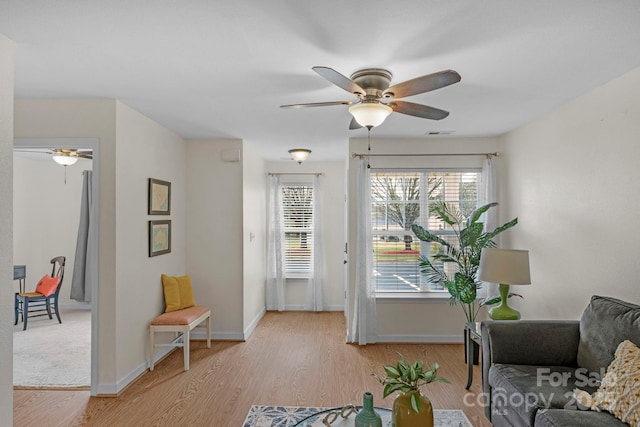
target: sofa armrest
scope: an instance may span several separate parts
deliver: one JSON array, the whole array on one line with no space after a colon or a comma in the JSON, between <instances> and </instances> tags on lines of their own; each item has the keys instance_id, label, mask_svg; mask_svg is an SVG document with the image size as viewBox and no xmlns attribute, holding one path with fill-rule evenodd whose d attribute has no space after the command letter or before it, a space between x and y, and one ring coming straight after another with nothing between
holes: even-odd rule
<instances>
[{"instance_id":1,"label":"sofa armrest","mask_svg":"<svg viewBox=\"0 0 640 427\"><path fill-rule=\"evenodd\" d=\"M485 408L486 415L490 420L490 404L491 388L488 382L489 378L489 370L493 363L541 366L577 366L577 355L580 338L579 321L544 320L532 321L483 321L481 325L482 347L482 372L483 390L490 402Z\"/></svg>"}]
</instances>

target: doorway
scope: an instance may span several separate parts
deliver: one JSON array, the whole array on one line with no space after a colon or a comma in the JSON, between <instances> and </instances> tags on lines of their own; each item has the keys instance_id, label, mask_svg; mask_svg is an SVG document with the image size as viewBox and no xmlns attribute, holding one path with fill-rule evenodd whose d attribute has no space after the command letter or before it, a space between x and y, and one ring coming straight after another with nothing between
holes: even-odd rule
<instances>
[{"instance_id":1,"label":"doorway","mask_svg":"<svg viewBox=\"0 0 640 427\"><path fill-rule=\"evenodd\" d=\"M42 274L49 274L49 259L62 254L68 258L59 302L63 324L58 324L55 314L52 321L46 316L29 320L27 332L36 334L39 326L58 332L63 330L54 326L74 327L79 331L89 331L89 383L92 395L96 395L97 383L97 347L98 315L97 311L98 283L98 250L99 150L98 138L57 138L53 139L14 139L14 264L26 264L27 274L25 286L27 291L32 291ZM83 170L92 170L92 221L90 225L95 233L96 239L89 242L88 256L97 268L89 270L85 281L92 300L81 304L71 299L70 295L82 192L81 186ZM90 150L93 160L81 159L73 166L63 166L52 161L51 150L60 148L72 148L82 150ZM42 173L30 173L41 168ZM53 245L47 239L53 239L57 244ZM16 357L14 350L14 366Z\"/></svg>"}]
</instances>

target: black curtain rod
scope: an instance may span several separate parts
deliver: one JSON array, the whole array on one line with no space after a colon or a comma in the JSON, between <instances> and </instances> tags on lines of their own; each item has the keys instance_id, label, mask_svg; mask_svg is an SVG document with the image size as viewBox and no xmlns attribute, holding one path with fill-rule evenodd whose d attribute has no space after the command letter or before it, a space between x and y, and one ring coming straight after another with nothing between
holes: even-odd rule
<instances>
[{"instance_id":1,"label":"black curtain rod","mask_svg":"<svg viewBox=\"0 0 640 427\"><path fill-rule=\"evenodd\" d=\"M268 173L268 175L276 176L283 175L311 175L320 176L325 174L323 173Z\"/></svg>"}]
</instances>

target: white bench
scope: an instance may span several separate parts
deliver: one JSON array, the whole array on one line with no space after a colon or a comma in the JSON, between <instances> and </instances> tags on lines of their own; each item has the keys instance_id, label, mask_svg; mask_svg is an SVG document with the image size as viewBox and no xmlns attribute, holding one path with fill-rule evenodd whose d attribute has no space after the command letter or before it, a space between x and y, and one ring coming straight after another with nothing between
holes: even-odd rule
<instances>
[{"instance_id":1,"label":"white bench","mask_svg":"<svg viewBox=\"0 0 640 427\"><path fill-rule=\"evenodd\" d=\"M207 331L207 348L211 348L211 319L210 310L206 307L200 305L191 307L162 314L158 316L151 322L150 329L150 355L149 368L152 372L154 368L154 355L156 347L182 347L184 359L184 371L189 370L189 359L190 331L204 321L206 321ZM155 344L155 332L172 332L182 334L182 341L174 342L166 344Z\"/></svg>"}]
</instances>

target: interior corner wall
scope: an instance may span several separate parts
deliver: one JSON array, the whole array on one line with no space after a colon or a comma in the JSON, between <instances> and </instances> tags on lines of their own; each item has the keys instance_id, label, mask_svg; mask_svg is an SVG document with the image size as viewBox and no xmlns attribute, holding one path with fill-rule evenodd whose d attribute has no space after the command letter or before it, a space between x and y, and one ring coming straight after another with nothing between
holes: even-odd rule
<instances>
[{"instance_id":1,"label":"interior corner wall","mask_svg":"<svg viewBox=\"0 0 640 427\"><path fill-rule=\"evenodd\" d=\"M266 271L266 176L264 159L244 140L242 149L243 187L243 232L242 237L243 245L243 332L246 339L252 332L265 311L266 303L265 283Z\"/></svg>"},{"instance_id":2,"label":"interior corner wall","mask_svg":"<svg viewBox=\"0 0 640 427\"><path fill-rule=\"evenodd\" d=\"M518 287L517 291L525 297L514 302L525 319L578 319L593 294L615 297L640 304L639 278L640 274L640 250L634 234L640 209L640 67L580 97L505 135L501 142L500 192L507 215L519 217L519 225L513 229L507 242L512 248L529 249L532 285Z\"/></svg>"},{"instance_id":3,"label":"interior corner wall","mask_svg":"<svg viewBox=\"0 0 640 427\"><path fill-rule=\"evenodd\" d=\"M4 202L0 203L0 414L2 414L2 422L8 425L13 425L13 289L12 285L13 235L13 139L14 127L13 123L14 115L13 97L14 91L14 53L12 41L0 33L0 199Z\"/></svg>"},{"instance_id":4,"label":"interior corner wall","mask_svg":"<svg viewBox=\"0 0 640 427\"><path fill-rule=\"evenodd\" d=\"M300 164L293 161L279 162L268 162L266 166L267 172L272 173L302 174L323 173L320 177L322 192L321 206L322 210L323 242L325 249L324 253L326 273L327 294L328 310L339 311L344 310L344 225L345 169L344 162L317 162L310 159ZM307 302L308 279L287 279L285 283L285 310L303 310ZM286 175L282 177L283 182L312 182L312 175ZM265 195L265 201L269 198L267 188Z\"/></svg>"},{"instance_id":5,"label":"interior corner wall","mask_svg":"<svg viewBox=\"0 0 640 427\"><path fill-rule=\"evenodd\" d=\"M116 376L117 380L116 391L120 390L145 370L149 352L148 326L152 319L164 311L164 301L161 274L180 276L186 274L186 141L176 134L117 100L116 105L116 279L117 286L116 299ZM148 215L148 181L149 177L171 182L170 215ZM149 258L149 221L153 220L171 220L171 252ZM159 337L159 343L174 337Z\"/></svg>"},{"instance_id":6,"label":"interior corner wall","mask_svg":"<svg viewBox=\"0 0 640 427\"><path fill-rule=\"evenodd\" d=\"M70 294L74 265L82 195L83 178L82 170L92 170L92 161L88 159L80 159L73 165L65 168L52 161L49 155L32 155L27 159L20 154L14 153L14 174L14 220L13 224L14 236L14 264L27 265L25 287L28 292L33 291L38 280L45 274L51 274L50 258L61 255L66 257L65 274L59 297L59 303L62 308L83 307L87 305L71 299ZM18 293L18 281L14 282L13 290Z\"/></svg>"},{"instance_id":7,"label":"interior corner wall","mask_svg":"<svg viewBox=\"0 0 640 427\"><path fill-rule=\"evenodd\" d=\"M448 297L438 300L405 302L377 300L378 342L461 342L465 319L460 306L450 306ZM425 138L421 139L371 139L372 154L434 154L485 153L498 151L499 142L497 138ZM464 167L482 167L483 156L451 156L447 157L405 156L400 157L370 157L371 168L418 168L441 167L447 168ZM356 239L356 228L358 219L356 213L356 192L357 160L349 155L348 174L349 213L348 214L349 270L348 274L350 311L347 325L351 324L355 291ZM367 154L367 139L352 138L349 142L349 153Z\"/></svg>"},{"instance_id":8,"label":"interior corner wall","mask_svg":"<svg viewBox=\"0 0 640 427\"><path fill-rule=\"evenodd\" d=\"M98 356L98 390L113 390L116 383L116 314L116 233L115 154L116 148L115 137L115 123L116 101L107 99L15 99L14 128L15 138L84 138L91 137L99 139L99 185L100 189L99 202L99 275L98 291L99 295Z\"/></svg>"},{"instance_id":9,"label":"interior corner wall","mask_svg":"<svg viewBox=\"0 0 640 427\"><path fill-rule=\"evenodd\" d=\"M225 339L240 340L244 339L243 326L243 193L242 140L188 140L187 145L187 189L186 236L187 272L191 277L197 304L209 306L212 314L212 334L214 339Z\"/></svg>"}]
</instances>

